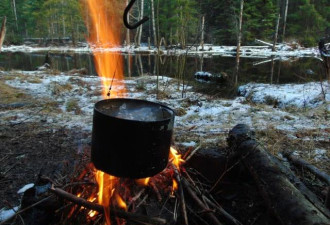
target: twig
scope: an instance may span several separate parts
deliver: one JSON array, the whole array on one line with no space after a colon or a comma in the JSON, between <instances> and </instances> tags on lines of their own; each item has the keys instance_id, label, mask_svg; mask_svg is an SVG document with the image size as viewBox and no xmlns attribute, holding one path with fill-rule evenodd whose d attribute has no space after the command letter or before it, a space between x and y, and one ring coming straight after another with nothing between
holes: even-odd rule
<instances>
[{"instance_id":1,"label":"twig","mask_svg":"<svg viewBox=\"0 0 330 225\"><path fill-rule=\"evenodd\" d=\"M140 190L131 200L127 207L129 210L130 208L134 202L138 200L145 191L146 189L144 188ZM143 200L137 205L139 206L143 201Z\"/></svg>"},{"instance_id":2,"label":"twig","mask_svg":"<svg viewBox=\"0 0 330 225\"><path fill-rule=\"evenodd\" d=\"M211 188L209 191L210 193L215 189L218 184L227 173L229 172L241 162L243 158L244 160L245 156L246 158L248 154L247 154L242 157L235 163L229 168L221 174L221 175L215 183Z\"/></svg>"},{"instance_id":3,"label":"twig","mask_svg":"<svg viewBox=\"0 0 330 225\"><path fill-rule=\"evenodd\" d=\"M155 193L157 197L157 199L160 203L162 201L162 197L157 187L154 182L150 180L149 183L149 185Z\"/></svg>"},{"instance_id":4,"label":"twig","mask_svg":"<svg viewBox=\"0 0 330 225\"><path fill-rule=\"evenodd\" d=\"M208 221L206 221L200 216L192 209L187 205L187 208L190 213L194 215L194 217L196 217L199 221L200 223L197 224L204 225L210 225L206 222Z\"/></svg>"},{"instance_id":5,"label":"twig","mask_svg":"<svg viewBox=\"0 0 330 225\"><path fill-rule=\"evenodd\" d=\"M148 193L147 195L145 195L143 199L137 204L136 208L139 208L140 206L141 205L145 202L148 197Z\"/></svg>"},{"instance_id":6,"label":"twig","mask_svg":"<svg viewBox=\"0 0 330 225\"><path fill-rule=\"evenodd\" d=\"M223 216L229 221L233 224L238 225L242 225L242 223L240 222L226 211L220 206L214 203L209 199L205 196L202 196L203 200L207 202L207 204L208 204L217 210L220 214L221 215Z\"/></svg>"},{"instance_id":7,"label":"twig","mask_svg":"<svg viewBox=\"0 0 330 225\"><path fill-rule=\"evenodd\" d=\"M80 198L59 188L55 188L53 187L49 189L50 191L58 196L63 198L74 203L96 211L100 213L104 213L104 209L103 206L95 203L90 202L82 198ZM112 208L110 210L111 214L112 214L120 218L133 221L140 221L145 223L156 224L154 225L162 224L166 224L166 220L161 218L144 216L144 215L135 214Z\"/></svg>"},{"instance_id":8,"label":"twig","mask_svg":"<svg viewBox=\"0 0 330 225\"><path fill-rule=\"evenodd\" d=\"M183 216L184 222L185 225L187 225L189 224L187 215L186 206L183 190L183 188L179 172L178 171L174 165L172 163L172 165L174 172L175 178L179 185L178 189L180 196L180 203Z\"/></svg>"},{"instance_id":9,"label":"twig","mask_svg":"<svg viewBox=\"0 0 330 225\"><path fill-rule=\"evenodd\" d=\"M27 207L23 209L18 211L12 216L1 222L0 221L0 225L2 225L9 221L15 216L24 212L36 206L49 199L54 196L51 195L47 197Z\"/></svg>"},{"instance_id":10,"label":"twig","mask_svg":"<svg viewBox=\"0 0 330 225\"><path fill-rule=\"evenodd\" d=\"M208 209L207 205L206 207L202 200L200 200L198 196L196 194L192 189L189 183L184 179L183 178L182 183L187 191L187 192L194 201L199 207L200 209L204 210L208 210ZM206 215L211 222L212 220L212 224L215 225L222 225L222 224L216 217L212 212L208 212Z\"/></svg>"},{"instance_id":11,"label":"twig","mask_svg":"<svg viewBox=\"0 0 330 225\"><path fill-rule=\"evenodd\" d=\"M188 160L189 162L189 160L201 147L201 145L200 145L192 151L184 160L185 160L185 164Z\"/></svg>"},{"instance_id":12,"label":"twig","mask_svg":"<svg viewBox=\"0 0 330 225\"><path fill-rule=\"evenodd\" d=\"M6 176L7 173L15 167L18 163L14 163L14 165L13 165L8 169L4 172L0 174L3 176Z\"/></svg>"}]
</instances>

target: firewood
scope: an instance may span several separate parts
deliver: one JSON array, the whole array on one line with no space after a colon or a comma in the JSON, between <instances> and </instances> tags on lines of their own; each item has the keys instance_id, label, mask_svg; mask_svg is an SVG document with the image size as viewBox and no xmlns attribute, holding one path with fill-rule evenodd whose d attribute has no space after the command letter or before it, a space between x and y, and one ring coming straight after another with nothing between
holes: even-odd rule
<instances>
[{"instance_id":1,"label":"firewood","mask_svg":"<svg viewBox=\"0 0 330 225\"><path fill-rule=\"evenodd\" d=\"M53 187L49 189L49 190L57 196L67 200L84 207L89 209L94 210L100 213L104 213L104 208L103 206L96 203L90 202L82 198L78 197L59 188L55 188ZM145 223L158 225L159 224L166 224L166 220L161 218L144 216L145 215L136 214L112 208L111 207L110 212L110 213L115 216L120 218L132 221L137 221Z\"/></svg>"},{"instance_id":2,"label":"firewood","mask_svg":"<svg viewBox=\"0 0 330 225\"><path fill-rule=\"evenodd\" d=\"M291 161L294 165L308 169L308 170L321 180L322 180L328 184L329 186L330 184L330 176L326 173L320 170L316 167L310 164L304 160L299 158L295 156L291 153L286 151L287 152L283 152L283 155Z\"/></svg>"},{"instance_id":3,"label":"firewood","mask_svg":"<svg viewBox=\"0 0 330 225\"><path fill-rule=\"evenodd\" d=\"M217 218L212 211L209 211L209 209L199 197L198 197L189 184L184 178L182 181L182 183L186 191L196 204L199 208L200 210L204 210L208 212L205 215L210 222L214 225L222 225L222 224Z\"/></svg>"},{"instance_id":4,"label":"firewood","mask_svg":"<svg viewBox=\"0 0 330 225\"><path fill-rule=\"evenodd\" d=\"M295 186L281 169L279 160L270 154L257 143L253 136L253 134L248 126L243 124L239 124L232 129L229 133L228 144L232 151L242 156L247 156L241 160L242 162L254 179L263 198L268 208L278 220L280 224L297 224L301 225L320 224L330 224L330 220L328 216L329 211L323 207L320 211L321 206L315 207Z\"/></svg>"},{"instance_id":5,"label":"firewood","mask_svg":"<svg viewBox=\"0 0 330 225\"><path fill-rule=\"evenodd\" d=\"M184 195L182 183L180 176L180 174L174 165L172 163L172 165L174 172L175 178L178 183L178 190L180 197L180 202L183 218L184 225L188 225L189 224L187 215L186 206Z\"/></svg>"}]
</instances>

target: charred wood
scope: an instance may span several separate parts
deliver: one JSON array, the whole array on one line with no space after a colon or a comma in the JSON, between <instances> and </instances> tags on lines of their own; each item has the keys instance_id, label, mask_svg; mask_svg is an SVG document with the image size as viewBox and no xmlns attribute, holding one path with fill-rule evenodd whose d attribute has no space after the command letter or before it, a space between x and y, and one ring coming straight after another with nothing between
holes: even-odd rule
<instances>
[{"instance_id":1,"label":"charred wood","mask_svg":"<svg viewBox=\"0 0 330 225\"><path fill-rule=\"evenodd\" d=\"M289 179L279 166L280 162L275 157L268 153L259 144L254 138L252 132L248 126L243 124L239 124L232 129L229 133L228 144L232 151L237 154L246 157L242 159L242 163L252 176L257 185L260 192L268 208L281 224L285 225L294 224L304 225L317 224L330 224L330 221L328 216L328 210L323 207L321 210L310 202L295 186Z\"/></svg>"}]
</instances>

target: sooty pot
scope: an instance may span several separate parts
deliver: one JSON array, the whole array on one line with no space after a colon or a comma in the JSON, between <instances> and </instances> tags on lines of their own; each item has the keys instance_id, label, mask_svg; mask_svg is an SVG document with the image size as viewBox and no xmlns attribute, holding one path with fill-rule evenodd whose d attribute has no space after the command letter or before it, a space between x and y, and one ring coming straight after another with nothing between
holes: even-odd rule
<instances>
[{"instance_id":1,"label":"sooty pot","mask_svg":"<svg viewBox=\"0 0 330 225\"><path fill-rule=\"evenodd\" d=\"M107 173L118 177L137 178L151 177L162 171L167 166L174 121L174 111L168 107L160 104L143 100L118 98L112 99L102 100L96 103L94 109L92 139L92 161L97 169Z\"/></svg>"}]
</instances>

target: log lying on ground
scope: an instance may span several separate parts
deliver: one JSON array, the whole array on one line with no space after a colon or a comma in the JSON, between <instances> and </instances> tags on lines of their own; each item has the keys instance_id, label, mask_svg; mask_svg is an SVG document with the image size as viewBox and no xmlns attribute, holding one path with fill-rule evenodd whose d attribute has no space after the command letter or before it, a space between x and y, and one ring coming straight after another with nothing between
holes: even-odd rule
<instances>
[{"instance_id":1,"label":"log lying on ground","mask_svg":"<svg viewBox=\"0 0 330 225\"><path fill-rule=\"evenodd\" d=\"M229 133L228 144L232 151L242 158L243 163L250 173L255 181L262 196L270 211L271 211L281 224L290 225L295 225L330 224L330 220L327 216L328 212L325 208L321 210L313 205L290 181L289 179L279 166L279 162L262 148L253 137L253 134L247 125L239 124L232 129Z\"/></svg>"},{"instance_id":2,"label":"log lying on ground","mask_svg":"<svg viewBox=\"0 0 330 225\"><path fill-rule=\"evenodd\" d=\"M294 165L307 169L317 177L321 180L325 182L329 185L330 185L330 176L326 173L325 172L320 170L316 167L310 164L304 160L299 158L295 156L290 152L284 150L283 155L291 161Z\"/></svg>"}]
</instances>

